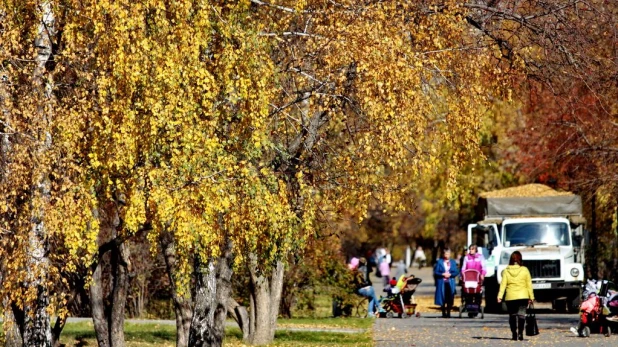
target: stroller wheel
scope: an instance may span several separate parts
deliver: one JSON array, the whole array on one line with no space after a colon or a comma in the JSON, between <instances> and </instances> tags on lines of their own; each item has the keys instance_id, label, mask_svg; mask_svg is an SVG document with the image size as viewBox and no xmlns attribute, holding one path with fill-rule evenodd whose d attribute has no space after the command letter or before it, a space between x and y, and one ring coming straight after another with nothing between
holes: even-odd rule
<instances>
[{"instance_id":1,"label":"stroller wheel","mask_svg":"<svg viewBox=\"0 0 618 347\"><path fill-rule=\"evenodd\" d=\"M590 335L590 328L587 326L583 328L581 332L581 336L584 337L589 337Z\"/></svg>"},{"instance_id":2,"label":"stroller wheel","mask_svg":"<svg viewBox=\"0 0 618 347\"><path fill-rule=\"evenodd\" d=\"M401 316L402 319L408 318L409 316L406 312L402 312L400 316Z\"/></svg>"},{"instance_id":3,"label":"stroller wheel","mask_svg":"<svg viewBox=\"0 0 618 347\"><path fill-rule=\"evenodd\" d=\"M610 337L612 333L611 328L612 327L607 326L605 327L604 328L604 336L606 337Z\"/></svg>"},{"instance_id":4,"label":"stroller wheel","mask_svg":"<svg viewBox=\"0 0 618 347\"><path fill-rule=\"evenodd\" d=\"M386 313L386 318L393 318L394 316L394 315L392 311L390 311Z\"/></svg>"},{"instance_id":5,"label":"stroller wheel","mask_svg":"<svg viewBox=\"0 0 618 347\"><path fill-rule=\"evenodd\" d=\"M481 319L484 319L484 307L480 307Z\"/></svg>"}]
</instances>

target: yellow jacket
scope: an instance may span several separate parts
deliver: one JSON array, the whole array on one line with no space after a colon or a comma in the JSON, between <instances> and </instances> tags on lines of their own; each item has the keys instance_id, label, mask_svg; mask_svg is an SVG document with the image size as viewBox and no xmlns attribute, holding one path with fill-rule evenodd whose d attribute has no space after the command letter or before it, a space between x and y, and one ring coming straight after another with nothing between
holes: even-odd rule
<instances>
[{"instance_id":1,"label":"yellow jacket","mask_svg":"<svg viewBox=\"0 0 618 347\"><path fill-rule=\"evenodd\" d=\"M528 269L525 267L516 264L514 265L509 265L502 273L502 279L499 291L498 298L502 298L506 289L506 297L503 299L507 301L522 299L529 299L534 300L534 296L532 287L531 276Z\"/></svg>"}]
</instances>

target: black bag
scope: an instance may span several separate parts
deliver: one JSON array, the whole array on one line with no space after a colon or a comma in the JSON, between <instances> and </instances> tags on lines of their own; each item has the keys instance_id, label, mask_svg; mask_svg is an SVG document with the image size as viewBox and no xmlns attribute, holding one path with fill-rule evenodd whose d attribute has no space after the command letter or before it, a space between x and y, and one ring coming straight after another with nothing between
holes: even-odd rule
<instances>
[{"instance_id":1,"label":"black bag","mask_svg":"<svg viewBox=\"0 0 618 347\"><path fill-rule=\"evenodd\" d=\"M534 311L534 307L531 303L528 307L525 319L525 332L527 336L534 336L539 334L539 331L536 318Z\"/></svg>"}]
</instances>

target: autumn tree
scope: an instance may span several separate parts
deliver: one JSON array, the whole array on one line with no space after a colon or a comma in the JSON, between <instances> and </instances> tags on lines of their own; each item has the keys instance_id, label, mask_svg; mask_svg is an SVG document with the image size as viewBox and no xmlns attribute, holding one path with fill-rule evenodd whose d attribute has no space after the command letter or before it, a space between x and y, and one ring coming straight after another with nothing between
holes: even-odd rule
<instances>
[{"instance_id":1,"label":"autumn tree","mask_svg":"<svg viewBox=\"0 0 618 347\"><path fill-rule=\"evenodd\" d=\"M93 250L89 241L96 237L90 213L92 205L88 199L88 187L74 185L73 176L79 169L67 151L63 130L77 119L71 117L71 105L75 100L72 96L61 93L58 87L63 79L64 67L57 58L64 17L58 13L58 3L51 1L5 1L0 8L2 22L0 59L3 63L2 94L3 155L1 189L5 198L2 208L2 226L5 232L2 238L2 295L5 308L12 310L14 321L19 329L21 342L29 346L50 346L52 342L51 313L62 319L66 314L67 290L65 274L74 272L76 268ZM60 333L54 329L54 339Z\"/></svg>"},{"instance_id":2,"label":"autumn tree","mask_svg":"<svg viewBox=\"0 0 618 347\"><path fill-rule=\"evenodd\" d=\"M376 200L397 208L409 207L408 194L416 179L437 169L445 161L438 149L447 143L452 150L446 176L447 196L453 196L463 162L477 160L473 154L477 148L478 108L487 103L487 95L481 87L494 70L490 64L491 52L480 47L471 48L464 14L452 1L438 11L422 3L360 3L347 1L336 3L308 2L300 8L291 4L253 1L252 11L266 24L260 35L277 45L271 56L278 69L279 93L272 103L271 118L273 149L266 156L277 174L286 182L292 210L303 223L334 219L347 207L354 206L356 219L363 216L370 201ZM255 330L249 330L248 341L255 344L269 343L274 335L273 322L278 312L277 272L267 272L269 279L255 283L256 288L269 288L267 311L263 312L258 301L250 308L257 316ZM299 172L314 192L309 201L297 193ZM316 206L316 213L308 214L310 206ZM282 252L276 263L285 259Z\"/></svg>"},{"instance_id":3,"label":"autumn tree","mask_svg":"<svg viewBox=\"0 0 618 347\"><path fill-rule=\"evenodd\" d=\"M616 188L614 173L616 97L615 75L616 71L614 42L617 9L615 3L606 1L524 1L518 2L480 1L469 5L475 12L472 23L489 38L502 47L504 62L511 61L524 75L519 91L515 96L524 102L521 129L511 134L520 150L511 156L520 163L521 172L531 180L546 183L556 187L580 193L588 203L586 209L591 221L616 219L611 208L617 204L610 196L614 195ZM598 244L596 231L601 225L591 225L593 247L592 253L595 257L600 252L594 249ZM597 206L601 215L595 217ZM602 203L595 206L592 201ZM603 239L609 235L598 235Z\"/></svg>"},{"instance_id":4,"label":"autumn tree","mask_svg":"<svg viewBox=\"0 0 618 347\"><path fill-rule=\"evenodd\" d=\"M221 345L226 308L232 306L250 344L266 344L273 340L286 259L315 233L320 222L333 220L353 207L353 218L362 218L372 200L396 211L412 207L410 195L422 177L442 178L442 199L454 200L466 165L478 161L480 113L489 103L488 89L501 96L503 65L494 64L497 58L516 65L526 61L515 55L499 35L514 29L508 25L487 28L491 20L477 17L478 13L499 13L507 24L516 21L504 11L475 3L461 7L456 1L436 2L268 2L253 0L236 3L179 1L65 1L51 12L62 15L54 63L42 65L63 82L52 85L55 126L31 133L50 133L52 147L38 146L3 146L11 164L33 157L57 159L28 166L28 177L51 177L49 199L26 195L24 202L43 209L48 224L68 252L54 252L70 271L72 262L84 262L93 269L92 296L100 301L99 263L109 256L115 278L113 307L93 306L99 344L121 346L127 271L131 262L124 242L137 233L148 233L151 242L163 245L171 273L177 315L178 345ZM3 53L3 61L31 60L24 47L37 19L21 20L37 11L33 3L16 12L22 2L7 5L10 27L3 35L15 46ZM3 109L19 112L24 127L37 125L27 116L43 110L21 96L38 80L12 65L8 78L21 82L5 92L13 98ZM233 268L243 266L250 275L251 290L248 311L228 301ZM14 210L23 197L12 183L5 185L16 201L6 205ZM71 218L59 218L59 211L70 211ZM10 263L21 270L24 261ZM188 290L193 275L197 287ZM187 303L195 299L193 313ZM10 223L20 220L7 214ZM9 126L19 129L11 117Z\"/></svg>"}]
</instances>

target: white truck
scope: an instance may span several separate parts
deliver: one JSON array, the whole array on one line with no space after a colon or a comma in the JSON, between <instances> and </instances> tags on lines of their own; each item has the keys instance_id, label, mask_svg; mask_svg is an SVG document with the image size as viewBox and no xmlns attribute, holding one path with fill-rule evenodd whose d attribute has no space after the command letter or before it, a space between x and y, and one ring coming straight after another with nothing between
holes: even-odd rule
<instances>
[{"instance_id":1,"label":"white truck","mask_svg":"<svg viewBox=\"0 0 618 347\"><path fill-rule=\"evenodd\" d=\"M580 196L566 192L559 192L542 185L535 184L484 193L478 198L477 213L481 218L479 222L468 226L468 244L476 244L486 259L487 273L485 279L485 288L486 308L490 311L501 311L505 308L497 303L497 297L502 271L508 264L511 253L516 250L521 252L524 264L531 273L535 299L540 302L551 302L554 309L578 312L584 276L584 248L587 240Z\"/></svg>"}]
</instances>

